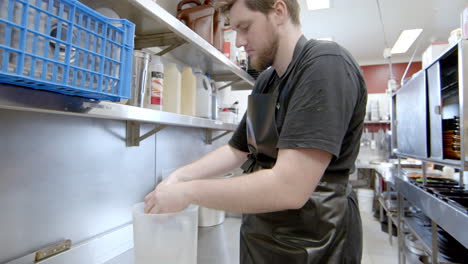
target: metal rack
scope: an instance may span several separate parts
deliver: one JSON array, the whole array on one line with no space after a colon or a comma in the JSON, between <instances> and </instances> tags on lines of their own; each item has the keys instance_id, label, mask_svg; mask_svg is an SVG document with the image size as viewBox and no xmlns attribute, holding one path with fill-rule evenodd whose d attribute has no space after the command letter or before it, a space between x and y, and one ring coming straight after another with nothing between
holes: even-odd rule
<instances>
[{"instance_id":1,"label":"metal rack","mask_svg":"<svg viewBox=\"0 0 468 264\"><path fill-rule=\"evenodd\" d=\"M236 124L224 123L220 121L183 115L148 109L102 101L96 101L79 97L75 97L54 93L7 85L0 84L0 109L6 109L33 112L46 113L102 119L121 120L127 121L127 146L138 146L141 141L158 132L168 126L194 127L205 129L206 133L205 143L209 144L221 137L235 130L237 126ZM144 135L140 136L140 123L158 124L159 126ZM213 131L226 131L220 135L213 136Z\"/></svg>"},{"instance_id":2,"label":"metal rack","mask_svg":"<svg viewBox=\"0 0 468 264\"><path fill-rule=\"evenodd\" d=\"M468 70L466 66L468 50L468 40L463 40L453 45L430 65L417 74L409 81L393 96L392 113L392 129L393 133L392 144L399 161L397 170L398 176L394 177L395 183L395 188L398 193L398 211L399 263L405 263L402 223L406 223L410 230L423 244L426 251L431 254L432 263L449 263L439 255L439 251L437 235L437 225L442 228L468 249L468 230L462 227L468 225L468 213L460 208L453 206L442 199L411 183L402 175L401 164L401 158L410 158L422 161L422 177L423 185L427 185L427 163L453 167L460 171L459 185L464 187L463 172L468 169L466 130L468 126L468 103L467 105L468 95L465 91L466 84L465 80L468 76ZM454 115L460 117L460 159L452 159L444 151L443 129L442 120L453 118ZM431 220L431 230L423 230L416 225L412 219L403 216L403 204L405 200L417 207ZM454 68L457 72L458 88L449 81L449 85L444 84L443 76L447 70ZM450 109L446 109L443 99L445 87L452 89L450 94L455 100Z\"/></svg>"},{"instance_id":3,"label":"metal rack","mask_svg":"<svg viewBox=\"0 0 468 264\"><path fill-rule=\"evenodd\" d=\"M468 214L458 208L451 205L408 181L403 175L394 176L395 184L395 188L398 193L398 229L399 251L399 263L405 263L404 253L404 241L402 228L402 224L406 223L410 230L423 244L428 253L430 253L432 258L432 263L450 263L438 254L437 225L442 228L464 246L468 248L468 230L459 227L468 225ZM431 219L432 227L430 232L421 229L416 226L411 218L404 217L403 206L403 200L406 200L421 210L425 215ZM397 172L401 175L401 167Z\"/></svg>"}]
</instances>

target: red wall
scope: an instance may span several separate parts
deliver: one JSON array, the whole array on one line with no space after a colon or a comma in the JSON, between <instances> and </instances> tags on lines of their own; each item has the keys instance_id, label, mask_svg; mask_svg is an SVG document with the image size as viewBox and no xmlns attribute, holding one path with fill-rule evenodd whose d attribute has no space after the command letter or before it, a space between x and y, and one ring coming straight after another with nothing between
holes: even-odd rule
<instances>
[{"instance_id":1,"label":"red wall","mask_svg":"<svg viewBox=\"0 0 468 264\"><path fill-rule=\"evenodd\" d=\"M387 86L387 82L389 78L390 74L389 67L386 63L382 65L375 65L361 66L363 72L367 87L369 93L385 93ZM392 65L392 66L397 82L400 82L403 75L407 67L407 63L397 63ZM406 79L410 77L415 73L422 69L422 62L413 62L406 76Z\"/></svg>"}]
</instances>

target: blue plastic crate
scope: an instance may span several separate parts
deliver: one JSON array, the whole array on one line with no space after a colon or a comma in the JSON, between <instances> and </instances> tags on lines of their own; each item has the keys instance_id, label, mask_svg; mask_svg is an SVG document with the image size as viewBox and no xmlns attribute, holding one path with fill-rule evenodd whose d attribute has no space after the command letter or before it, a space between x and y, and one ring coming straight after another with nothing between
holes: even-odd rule
<instances>
[{"instance_id":1,"label":"blue plastic crate","mask_svg":"<svg viewBox=\"0 0 468 264\"><path fill-rule=\"evenodd\" d=\"M7 83L95 99L117 101L122 98L130 98L130 92L134 38L134 24L124 19L110 19L98 13L92 9L75 0L0 0L0 83Z\"/></svg>"}]
</instances>

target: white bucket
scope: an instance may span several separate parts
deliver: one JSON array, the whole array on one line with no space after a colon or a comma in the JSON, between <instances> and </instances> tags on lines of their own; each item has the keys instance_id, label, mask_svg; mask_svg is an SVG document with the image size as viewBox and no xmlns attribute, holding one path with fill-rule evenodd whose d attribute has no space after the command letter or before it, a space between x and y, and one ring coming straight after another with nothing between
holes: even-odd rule
<instances>
[{"instance_id":1,"label":"white bucket","mask_svg":"<svg viewBox=\"0 0 468 264\"><path fill-rule=\"evenodd\" d=\"M133 206L134 253L135 259L135 264L197 264L198 219L198 206L191 205L186 209L178 213L170 214L144 214L144 203L140 203Z\"/></svg>"}]
</instances>

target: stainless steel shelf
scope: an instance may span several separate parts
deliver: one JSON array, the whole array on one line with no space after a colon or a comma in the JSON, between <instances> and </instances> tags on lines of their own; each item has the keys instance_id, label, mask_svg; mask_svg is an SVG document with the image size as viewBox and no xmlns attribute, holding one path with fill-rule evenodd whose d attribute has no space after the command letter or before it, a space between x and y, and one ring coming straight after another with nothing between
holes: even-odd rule
<instances>
[{"instance_id":1,"label":"stainless steel shelf","mask_svg":"<svg viewBox=\"0 0 468 264\"><path fill-rule=\"evenodd\" d=\"M450 166L458 168L464 168L464 170L468 170L468 162L465 161L464 164L462 160L447 160L449 159L442 160L429 158L425 158L413 155L403 154L404 153L395 152L396 155L404 158L408 158L417 159L422 161L434 163L434 164Z\"/></svg>"},{"instance_id":2,"label":"stainless steel shelf","mask_svg":"<svg viewBox=\"0 0 468 264\"><path fill-rule=\"evenodd\" d=\"M468 247L468 228L459 228L468 225L468 214L429 193L400 177L396 176L395 178L395 189L399 192L410 202L421 210L427 216L435 222L464 246Z\"/></svg>"},{"instance_id":3,"label":"stainless steel shelf","mask_svg":"<svg viewBox=\"0 0 468 264\"><path fill-rule=\"evenodd\" d=\"M403 222L405 222L409 229L418 239L422 244L426 252L432 254L432 245L431 247L432 235L430 229L424 229L416 223L416 221L411 217L403 217ZM446 259L439 253L438 255L439 263L442 264L449 263L453 263Z\"/></svg>"},{"instance_id":4,"label":"stainless steel shelf","mask_svg":"<svg viewBox=\"0 0 468 264\"><path fill-rule=\"evenodd\" d=\"M187 43L173 50L169 54L179 61L183 62L192 67L198 67L208 72L215 81L233 81L241 79L249 85L253 87L255 80L248 74L201 37L152 0L84 0L83 3L93 8L108 7L112 7L121 17L129 20L136 24L136 35L145 37L158 35L158 38L152 46L149 40L144 42L147 47L165 45L169 46L175 42L180 43L179 41Z\"/></svg>"},{"instance_id":5,"label":"stainless steel shelf","mask_svg":"<svg viewBox=\"0 0 468 264\"><path fill-rule=\"evenodd\" d=\"M144 123L152 123L173 126L204 128L218 130L235 131L237 124L224 123L220 121L183 115L130 106L114 103L102 101L101 102L72 96L68 96L56 93L0 84L0 109L7 109L23 111L47 113L65 115L116 120L134 121Z\"/></svg>"}]
</instances>

